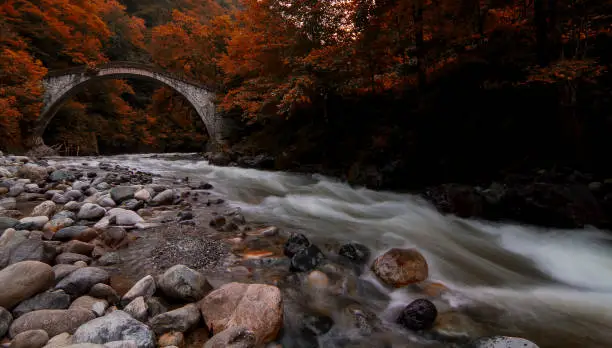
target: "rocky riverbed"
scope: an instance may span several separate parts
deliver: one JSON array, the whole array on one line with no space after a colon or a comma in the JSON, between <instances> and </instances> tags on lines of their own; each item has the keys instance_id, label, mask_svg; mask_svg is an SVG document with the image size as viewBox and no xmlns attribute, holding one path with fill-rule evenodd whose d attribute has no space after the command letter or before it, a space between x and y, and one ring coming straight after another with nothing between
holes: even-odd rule
<instances>
[{"instance_id":1,"label":"rocky riverbed","mask_svg":"<svg viewBox=\"0 0 612 348\"><path fill-rule=\"evenodd\" d=\"M499 336L490 318L502 315L496 308L484 306L478 311L464 311L454 303L458 298L448 286L431 279L428 261L419 249L398 247L378 252L360 243L339 241L332 238L312 240L306 235L260 222L249 222L239 208L225 202L225 197L215 193L210 183L149 173L114 163L64 165L60 163L17 156L0 156L0 336L3 347L47 347L345 347L538 347L523 338Z\"/></svg>"}]
</instances>

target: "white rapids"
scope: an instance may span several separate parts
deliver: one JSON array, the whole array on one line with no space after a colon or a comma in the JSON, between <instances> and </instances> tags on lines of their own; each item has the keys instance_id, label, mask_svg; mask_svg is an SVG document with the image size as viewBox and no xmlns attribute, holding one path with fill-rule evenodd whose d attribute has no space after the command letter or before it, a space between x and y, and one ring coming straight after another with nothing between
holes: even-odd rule
<instances>
[{"instance_id":1,"label":"white rapids","mask_svg":"<svg viewBox=\"0 0 612 348\"><path fill-rule=\"evenodd\" d=\"M282 173L210 165L205 161L175 159L167 155L126 155L106 157L57 158L57 162L78 164L86 162L92 165L105 161L164 175L210 182L217 193L224 196L231 204L241 207L248 219L274 224L282 228L302 232L312 238L329 238L341 241L355 241L367 245L377 254L391 247L415 247L423 253L430 265L430 278L443 284L452 290L451 306L486 305L497 309L493 325L500 330L499 334L524 337L534 341L541 347L612 347L612 233L595 229L579 230L544 229L514 224L496 224L441 215L428 203L416 196L357 188L323 176ZM410 294L397 290L392 293L390 308L410 300Z\"/></svg>"}]
</instances>

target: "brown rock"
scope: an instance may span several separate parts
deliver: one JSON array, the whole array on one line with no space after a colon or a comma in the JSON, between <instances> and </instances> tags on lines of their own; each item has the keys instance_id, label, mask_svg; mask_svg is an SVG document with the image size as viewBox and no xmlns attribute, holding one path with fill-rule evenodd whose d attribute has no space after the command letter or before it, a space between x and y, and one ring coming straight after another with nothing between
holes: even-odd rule
<instances>
[{"instance_id":1,"label":"brown rock","mask_svg":"<svg viewBox=\"0 0 612 348\"><path fill-rule=\"evenodd\" d=\"M169 332L164 334L159 338L158 343L159 347L164 347L175 346L180 348L184 347L184 337L183 333L179 332Z\"/></svg>"},{"instance_id":2,"label":"brown rock","mask_svg":"<svg viewBox=\"0 0 612 348\"><path fill-rule=\"evenodd\" d=\"M73 253L85 255L91 255L92 252L94 248L94 245L92 244L76 240L73 240L63 245L63 251L69 253Z\"/></svg>"},{"instance_id":3,"label":"brown rock","mask_svg":"<svg viewBox=\"0 0 612 348\"><path fill-rule=\"evenodd\" d=\"M372 265L372 271L385 283L393 287L398 288L411 284L426 280L428 276L428 266L426 261L422 254L415 249L403 249L393 248L377 258Z\"/></svg>"},{"instance_id":4,"label":"brown rock","mask_svg":"<svg viewBox=\"0 0 612 348\"><path fill-rule=\"evenodd\" d=\"M22 261L9 266L0 271L0 282L2 289L0 292L0 307L11 309L20 302L29 298L38 293L46 290L53 286L55 278L52 267L44 263L36 261Z\"/></svg>"},{"instance_id":5,"label":"brown rock","mask_svg":"<svg viewBox=\"0 0 612 348\"><path fill-rule=\"evenodd\" d=\"M40 348L44 346L49 340L49 335L43 330L29 330L21 333L15 336L9 347L10 348Z\"/></svg>"},{"instance_id":6,"label":"brown rock","mask_svg":"<svg viewBox=\"0 0 612 348\"><path fill-rule=\"evenodd\" d=\"M252 331L256 335L258 346L273 341L281 328L283 320L283 304L280 290L274 286L258 284L229 283L207 295L199 304L200 310L209 328L216 333L235 327L244 327Z\"/></svg>"},{"instance_id":7,"label":"brown rock","mask_svg":"<svg viewBox=\"0 0 612 348\"><path fill-rule=\"evenodd\" d=\"M79 309L57 310L42 310L30 312L25 314L14 321L11 326L9 332L11 338L22 332L40 329L46 331L51 336L55 336L66 331L72 335L79 326L87 322L96 318L95 314L91 310Z\"/></svg>"}]
</instances>

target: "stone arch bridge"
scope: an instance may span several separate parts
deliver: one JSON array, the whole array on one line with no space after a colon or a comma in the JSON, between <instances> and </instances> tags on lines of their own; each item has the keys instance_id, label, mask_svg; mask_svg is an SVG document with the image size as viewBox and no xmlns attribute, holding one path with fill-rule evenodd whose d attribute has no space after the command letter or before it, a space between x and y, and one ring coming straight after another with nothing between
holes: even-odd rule
<instances>
[{"instance_id":1,"label":"stone arch bridge","mask_svg":"<svg viewBox=\"0 0 612 348\"><path fill-rule=\"evenodd\" d=\"M225 121L215 110L214 100L215 94L213 88L188 79L182 76L171 74L160 69L149 65L127 62L113 62L107 64L99 65L94 68L80 67L49 72L43 80L44 93L43 106L40 116L35 125L28 145L33 148L44 145L42 136L47 126L66 100L80 92L87 86L104 79L114 79L137 78L157 81L175 90L189 101L202 120L208 132L211 143L213 149L218 149L226 143L228 132L228 128Z\"/></svg>"}]
</instances>

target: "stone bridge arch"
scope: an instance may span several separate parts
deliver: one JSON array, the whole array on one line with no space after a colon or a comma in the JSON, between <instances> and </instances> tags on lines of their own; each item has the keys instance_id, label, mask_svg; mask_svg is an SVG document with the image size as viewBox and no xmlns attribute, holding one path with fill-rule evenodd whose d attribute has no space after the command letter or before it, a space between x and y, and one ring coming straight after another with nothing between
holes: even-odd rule
<instances>
[{"instance_id":1,"label":"stone bridge arch","mask_svg":"<svg viewBox=\"0 0 612 348\"><path fill-rule=\"evenodd\" d=\"M212 149L219 149L226 143L228 130L223 118L215 111L214 100L215 96L213 88L161 70L147 65L125 62L115 62L97 66L95 70L82 67L50 72L43 80L44 93L43 106L40 117L36 122L29 145L35 147L44 145L42 138L44 131L63 103L84 89L87 85L103 79L115 79L136 78L157 81L175 90L188 100L202 120L208 132Z\"/></svg>"}]
</instances>

